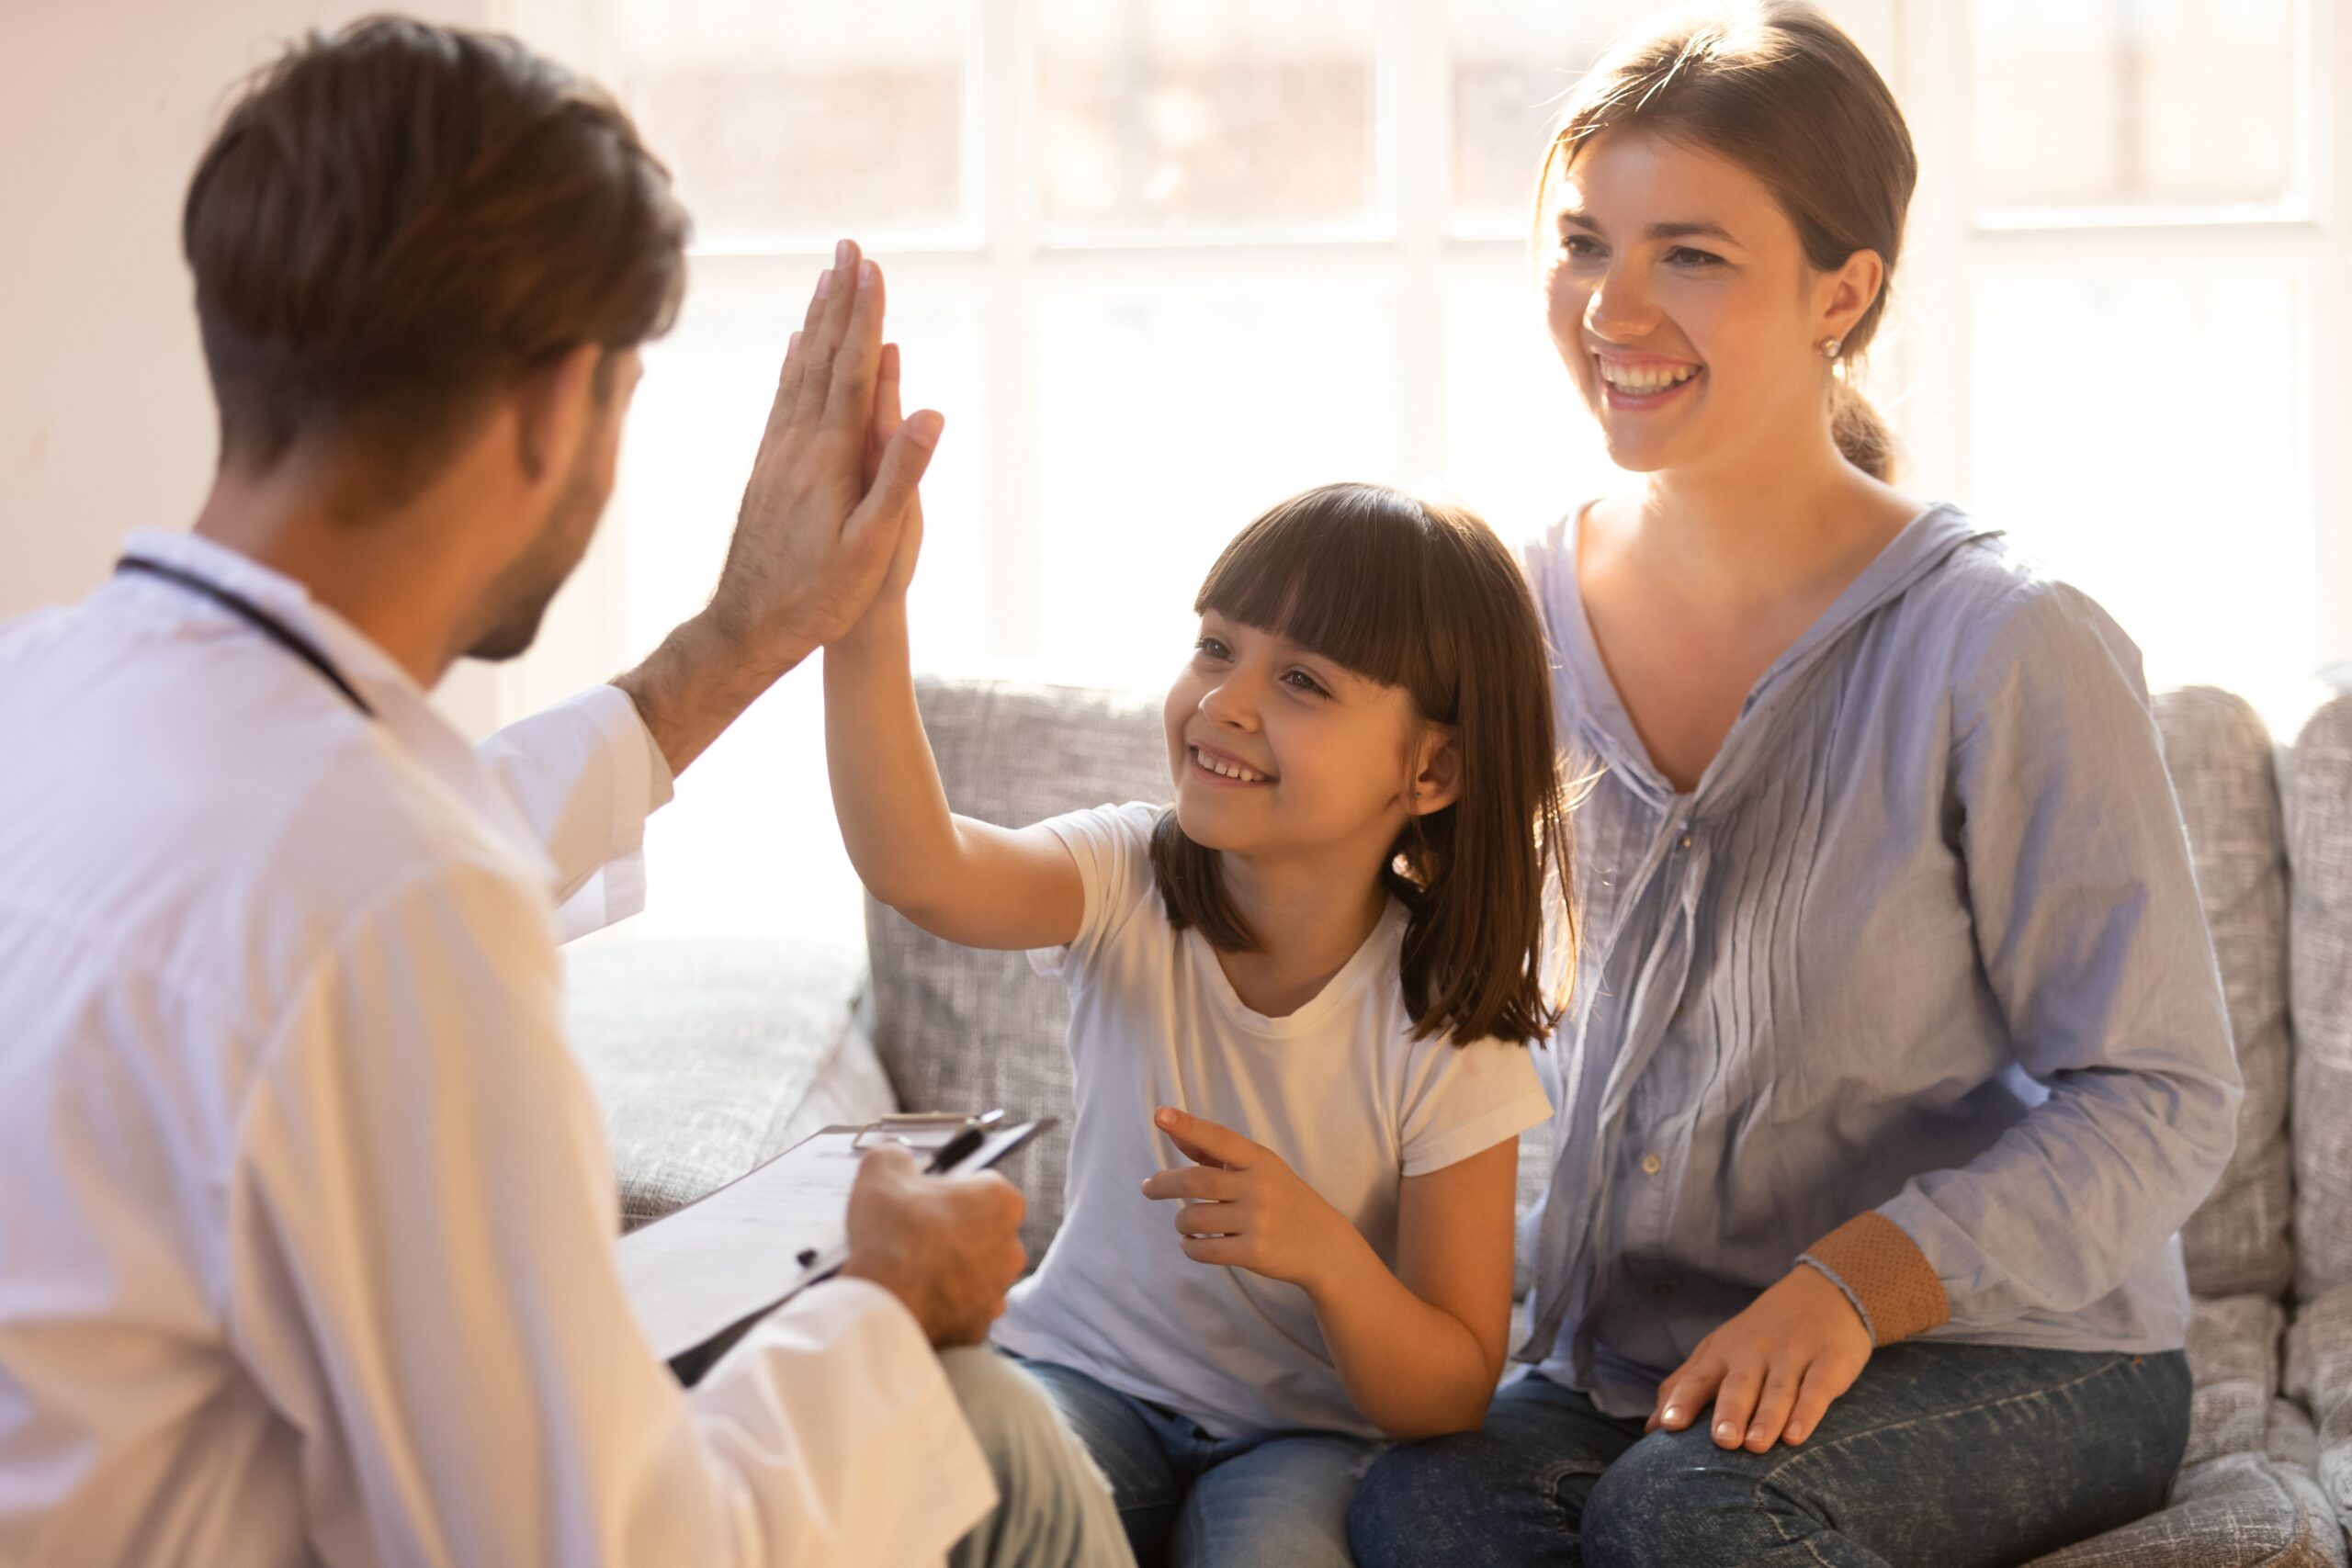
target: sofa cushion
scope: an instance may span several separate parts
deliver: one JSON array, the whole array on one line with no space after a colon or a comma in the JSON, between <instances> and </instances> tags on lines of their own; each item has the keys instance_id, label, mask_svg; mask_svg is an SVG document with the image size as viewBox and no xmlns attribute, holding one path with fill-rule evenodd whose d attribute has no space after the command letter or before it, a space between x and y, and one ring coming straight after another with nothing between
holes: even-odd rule
<instances>
[{"instance_id":1,"label":"sofa cushion","mask_svg":"<svg viewBox=\"0 0 2352 1568\"><path fill-rule=\"evenodd\" d=\"M1006 1109L1019 1115L1058 1115L1065 1124L1006 1161L1005 1171L1030 1198L1023 1238L1034 1258L1042 1254L1061 1216L1073 1089L1065 1042L1070 1010L1063 983L1036 975L1021 953L967 950L926 935L891 911L868 902L867 938L873 973L875 1043L905 1110ZM925 681L917 696L948 800L958 814L1018 827L1073 809L1128 800L1166 801L1171 791L1158 697L1072 687Z\"/></svg>"},{"instance_id":2,"label":"sofa cushion","mask_svg":"<svg viewBox=\"0 0 2352 1568\"><path fill-rule=\"evenodd\" d=\"M2243 698L2209 686L2161 693L2153 703L2168 767L2183 812L2205 914L2212 935L2245 1092L2239 1114L2236 1149L2212 1193L2182 1230L2191 1288L2201 1296L2282 1295L2291 1282L2292 1173L2287 1126L2292 1061L2288 999L2287 924L2289 897L2282 823L2270 737L2261 718Z\"/></svg>"},{"instance_id":3,"label":"sofa cushion","mask_svg":"<svg viewBox=\"0 0 2352 1568\"><path fill-rule=\"evenodd\" d=\"M2300 1307L2288 1337L2285 1391L2310 1411L2316 1423L2312 1468L2340 1519L2352 1529L2352 1284L2339 1287Z\"/></svg>"},{"instance_id":4,"label":"sofa cushion","mask_svg":"<svg viewBox=\"0 0 2352 1568\"><path fill-rule=\"evenodd\" d=\"M2194 1302L2187 1348L2194 1386L2190 1433L2183 1458L2184 1468L2225 1455L2263 1451L2267 1441L2271 1406L2278 1393L2280 1344L2285 1320L2283 1308L2274 1299L2248 1295L2215 1301L2200 1299Z\"/></svg>"},{"instance_id":5,"label":"sofa cushion","mask_svg":"<svg viewBox=\"0 0 2352 1568\"><path fill-rule=\"evenodd\" d=\"M2312 1302L2352 1281L2352 693L2325 701L2304 723L2282 773L2282 795L2293 891L2290 916L2291 996L2296 1041L2293 1137L2297 1201L2295 1239L2299 1296Z\"/></svg>"},{"instance_id":6,"label":"sofa cushion","mask_svg":"<svg viewBox=\"0 0 2352 1568\"><path fill-rule=\"evenodd\" d=\"M2187 1464L2175 1483L2165 1510L2038 1561L2032 1568L2347 1568L2346 1540L2309 1471L2310 1422L2301 1410L2285 1399L2271 1402L2265 1444L2254 1451L2225 1453Z\"/></svg>"},{"instance_id":7,"label":"sofa cushion","mask_svg":"<svg viewBox=\"0 0 2352 1568\"><path fill-rule=\"evenodd\" d=\"M604 1108L625 1229L661 1216L741 1175L768 1156L829 1122L861 1122L893 1110L889 1088L854 1013L865 966L856 949L762 941L605 941L573 945L565 954L566 1014L571 1042Z\"/></svg>"}]
</instances>

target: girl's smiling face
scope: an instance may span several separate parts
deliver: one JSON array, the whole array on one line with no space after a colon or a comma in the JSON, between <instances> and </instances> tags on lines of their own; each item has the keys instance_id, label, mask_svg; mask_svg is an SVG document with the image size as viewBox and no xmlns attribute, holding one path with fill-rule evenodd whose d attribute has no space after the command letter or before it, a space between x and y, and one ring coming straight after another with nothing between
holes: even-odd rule
<instances>
[{"instance_id":1,"label":"girl's smiling face","mask_svg":"<svg viewBox=\"0 0 2352 1568\"><path fill-rule=\"evenodd\" d=\"M1581 144L1547 195L1546 314L1555 345L1603 432L1612 461L1629 471L1652 472L1707 457L1748 453L1769 458L1793 441L1822 440L1827 431L1829 364L1818 345L1850 328L1875 297L1883 274L1874 252L1856 252L1837 273L1821 273L1808 265L1796 228L1765 183L1732 160L1659 136L1618 128Z\"/></svg>"},{"instance_id":2,"label":"girl's smiling face","mask_svg":"<svg viewBox=\"0 0 2352 1568\"><path fill-rule=\"evenodd\" d=\"M1295 854L1361 849L1375 871L1410 813L1417 752L1442 744L1445 734L1419 722L1406 690L1379 683L1277 636L1228 619L1212 610L1204 614L1193 655L1170 689L1163 714L1180 827L1203 848L1246 854Z\"/></svg>"}]
</instances>

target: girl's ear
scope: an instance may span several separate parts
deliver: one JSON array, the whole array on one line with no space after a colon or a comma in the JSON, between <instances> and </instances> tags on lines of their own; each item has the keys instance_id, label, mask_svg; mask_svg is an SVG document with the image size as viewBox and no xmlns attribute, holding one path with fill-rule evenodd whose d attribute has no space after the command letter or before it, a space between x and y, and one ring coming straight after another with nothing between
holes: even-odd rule
<instances>
[{"instance_id":1,"label":"girl's ear","mask_svg":"<svg viewBox=\"0 0 2352 1568\"><path fill-rule=\"evenodd\" d=\"M1454 804L1461 793L1461 752L1457 732L1450 727L1431 726L1419 745L1419 765L1411 784L1408 809L1413 816L1428 815Z\"/></svg>"}]
</instances>

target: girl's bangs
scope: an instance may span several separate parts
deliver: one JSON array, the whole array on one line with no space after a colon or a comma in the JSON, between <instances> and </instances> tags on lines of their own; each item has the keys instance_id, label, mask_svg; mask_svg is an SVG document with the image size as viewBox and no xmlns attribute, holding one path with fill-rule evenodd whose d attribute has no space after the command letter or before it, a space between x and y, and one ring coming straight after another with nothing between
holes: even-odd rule
<instances>
[{"instance_id":1,"label":"girl's bangs","mask_svg":"<svg viewBox=\"0 0 2352 1568\"><path fill-rule=\"evenodd\" d=\"M1280 504L1252 523L1230 543L1211 570L1193 607L1281 637L1385 686L1408 686L1412 650L1423 648L1430 520L1419 502L1399 493L1366 485L1336 485L1312 491Z\"/></svg>"}]
</instances>

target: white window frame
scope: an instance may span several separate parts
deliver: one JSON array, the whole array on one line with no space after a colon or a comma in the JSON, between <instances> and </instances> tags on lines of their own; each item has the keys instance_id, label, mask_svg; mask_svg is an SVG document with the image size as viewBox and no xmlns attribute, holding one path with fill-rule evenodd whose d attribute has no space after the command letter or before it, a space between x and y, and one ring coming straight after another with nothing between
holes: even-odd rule
<instances>
[{"instance_id":1,"label":"white window frame","mask_svg":"<svg viewBox=\"0 0 2352 1568\"><path fill-rule=\"evenodd\" d=\"M1374 220L1357 233L1334 237L1182 235L1052 243L1035 209L1033 90L1037 0L966 0L971 51L966 73L966 231L948 236L861 235L891 261L896 293L976 308L987 394L977 420L956 410L980 446L989 660L1018 662L1036 653L1039 378L1036 330L1041 301L1058 288L1107 283L1145 289L1309 276L1370 288L1396 304L1396 424L1405 474L1439 472L1448 451L1443 299L1450 273L1523 254L1525 236L1458 231L1449 189L1451 48L1440 0L1375 0L1376 187ZM1978 212L1968 188L1968 7L1952 0L1886 0L1894 39L1890 73L1922 152L1922 174L1898 279L1898 309L1885 367L1901 381L1911 476L1922 491L1965 500L1972 461L1968 306L1972 282L1993 267L2087 265L2156 254L2190 263L2255 256L2288 265L2310 295L2316 329L2302 365L2301 558L2308 662L2352 658L2352 473L2343 451L2352 341L2352 154L2345 146L2352 84L2352 29L2338 14L2346 0L2302 0L2307 130L2301 210L2257 218L2233 212ZM568 657L511 672L500 705L514 713L556 694L573 671L618 663L621 588L609 536L590 556L562 627ZM600 77L616 78L610 0L492 0L495 20ZM793 299L827 259L821 247L763 249L720 240L694 253L696 276L773 288Z\"/></svg>"},{"instance_id":2,"label":"white window frame","mask_svg":"<svg viewBox=\"0 0 2352 1568\"><path fill-rule=\"evenodd\" d=\"M2296 533L2290 549L2302 567L2300 583L2279 585L2303 626L2303 671L2280 672L2282 682L2352 655L2352 490L2341 436L2346 432L2346 372L2352 364L2352 28L2345 25L2343 0L2302 0L2298 24L2301 102L2300 188L2276 209L2178 208L2027 211L1975 207L1967 181L1970 37L1966 6L1938 0L1904 0L1904 46L1897 86L1926 164L1904 265L1908 333L1906 437L1917 468L1961 497L1972 469L1971 377L1996 370L1970 364L1971 286L1997 268L2093 269L2131 263L2199 270L2242 260L2283 268L2307 298L2312 332L2303 349L2290 406L2301 412L2296 444ZM2214 519L2216 539L2225 544L2233 519ZM2140 461L2145 454L2117 453L2117 462Z\"/></svg>"}]
</instances>

